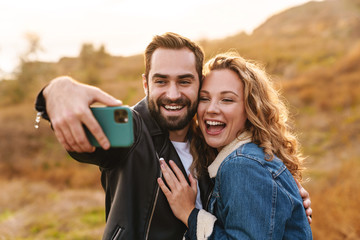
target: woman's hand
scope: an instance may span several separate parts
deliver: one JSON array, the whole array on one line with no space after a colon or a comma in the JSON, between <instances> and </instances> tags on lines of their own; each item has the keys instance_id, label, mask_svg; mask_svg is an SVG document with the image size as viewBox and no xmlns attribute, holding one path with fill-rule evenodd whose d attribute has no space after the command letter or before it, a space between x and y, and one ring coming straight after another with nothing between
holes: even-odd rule
<instances>
[{"instance_id":1,"label":"woman's hand","mask_svg":"<svg viewBox=\"0 0 360 240\"><path fill-rule=\"evenodd\" d=\"M166 197L175 216L180 220L188 227L188 218L190 214L195 207L195 204L197 192L197 182L191 174L189 175L190 185L189 185L181 171L172 160L168 161L172 169L166 164L164 160L160 160L161 169L165 180L168 186L168 188L162 179L158 177L158 183Z\"/></svg>"}]
</instances>

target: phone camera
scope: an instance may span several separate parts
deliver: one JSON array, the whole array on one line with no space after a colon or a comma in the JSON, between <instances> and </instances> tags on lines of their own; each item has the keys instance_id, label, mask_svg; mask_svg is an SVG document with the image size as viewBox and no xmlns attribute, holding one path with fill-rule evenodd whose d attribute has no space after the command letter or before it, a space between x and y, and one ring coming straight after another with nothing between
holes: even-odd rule
<instances>
[{"instance_id":1,"label":"phone camera","mask_svg":"<svg viewBox=\"0 0 360 240\"><path fill-rule=\"evenodd\" d=\"M122 109L118 109L114 111L114 116L115 122L120 123L127 123L128 121L128 114L126 110Z\"/></svg>"}]
</instances>

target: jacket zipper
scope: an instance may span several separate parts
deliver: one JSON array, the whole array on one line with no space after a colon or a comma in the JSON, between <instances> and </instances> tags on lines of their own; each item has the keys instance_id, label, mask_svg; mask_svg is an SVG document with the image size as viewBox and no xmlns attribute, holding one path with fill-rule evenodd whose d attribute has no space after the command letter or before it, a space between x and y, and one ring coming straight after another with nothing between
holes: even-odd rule
<instances>
[{"instance_id":1,"label":"jacket zipper","mask_svg":"<svg viewBox=\"0 0 360 240\"><path fill-rule=\"evenodd\" d=\"M160 189L159 185L157 183L157 188L154 202L152 208L152 210L149 221L146 233L145 240L148 240L149 233L152 220L154 213L155 208L157 201L159 193L159 189ZM162 172L160 169L160 176L158 177L162 178ZM159 161L160 161L160 159L157 153L156 154L156 155Z\"/></svg>"},{"instance_id":2,"label":"jacket zipper","mask_svg":"<svg viewBox=\"0 0 360 240\"><path fill-rule=\"evenodd\" d=\"M114 233L112 238L110 239L115 240L119 239L120 236L123 230L122 228L118 226Z\"/></svg>"},{"instance_id":3,"label":"jacket zipper","mask_svg":"<svg viewBox=\"0 0 360 240\"><path fill-rule=\"evenodd\" d=\"M204 209L207 210L208 210L209 203L213 192L214 190L214 186L212 186L211 191L210 191L207 199L206 204Z\"/></svg>"}]
</instances>

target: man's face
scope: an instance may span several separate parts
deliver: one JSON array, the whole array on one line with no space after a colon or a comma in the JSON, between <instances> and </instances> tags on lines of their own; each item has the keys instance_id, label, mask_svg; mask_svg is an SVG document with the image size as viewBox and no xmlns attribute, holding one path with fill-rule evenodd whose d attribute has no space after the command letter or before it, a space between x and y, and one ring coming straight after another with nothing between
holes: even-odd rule
<instances>
[{"instance_id":1,"label":"man's face","mask_svg":"<svg viewBox=\"0 0 360 240\"><path fill-rule=\"evenodd\" d=\"M171 131L184 129L197 111L198 95L200 82L196 71L195 56L189 49L185 48L178 50L159 48L153 53L151 61L151 68L149 73L148 82L143 75L143 85L149 101L149 109L152 115L161 127L165 128Z\"/></svg>"}]
</instances>

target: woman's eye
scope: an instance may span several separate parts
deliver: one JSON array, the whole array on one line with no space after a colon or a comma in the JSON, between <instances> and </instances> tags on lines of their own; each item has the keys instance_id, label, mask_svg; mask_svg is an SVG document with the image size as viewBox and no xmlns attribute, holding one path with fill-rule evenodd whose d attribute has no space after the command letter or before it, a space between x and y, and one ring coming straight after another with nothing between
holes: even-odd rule
<instances>
[{"instance_id":1,"label":"woman's eye","mask_svg":"<svg viewBox=\"0 0 360 240\"><path fill-rule=\"evenodd\" d=\"M209 99L210 98L204 97L199 97L199 101L208 101Z\"/></svg>"},{"instance_id":2,"label":"woman's eye","mask_svg":"<svg viewBox=\"0 0 360 240\"><path fill-rule=\"evenodd\" d=\"M233 99L227 98L226 98L221 101L225 102L234 102Z\"/></svg>"}]
</instances>

